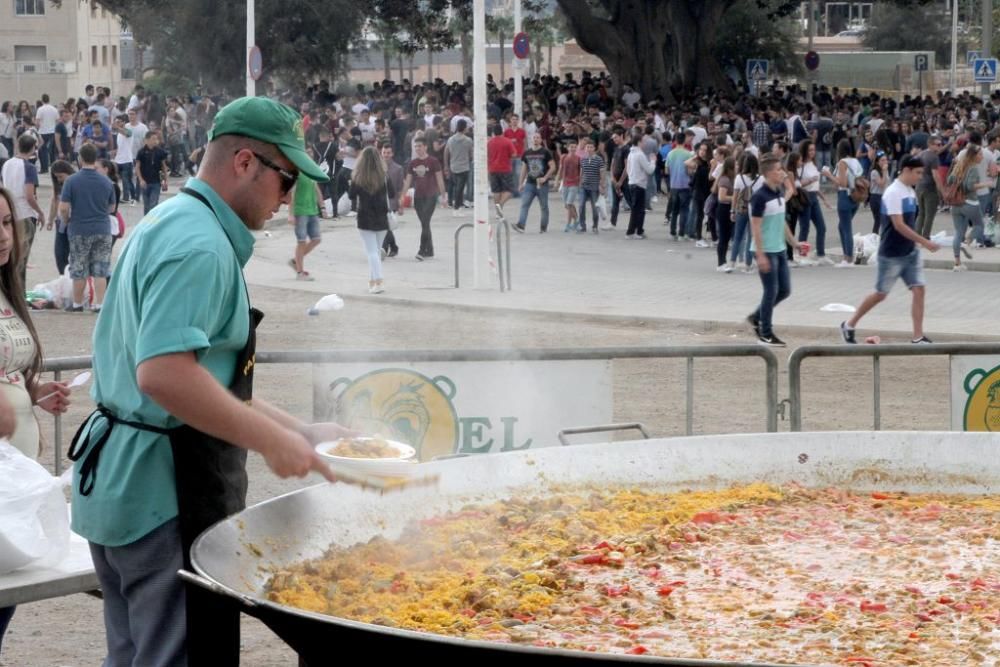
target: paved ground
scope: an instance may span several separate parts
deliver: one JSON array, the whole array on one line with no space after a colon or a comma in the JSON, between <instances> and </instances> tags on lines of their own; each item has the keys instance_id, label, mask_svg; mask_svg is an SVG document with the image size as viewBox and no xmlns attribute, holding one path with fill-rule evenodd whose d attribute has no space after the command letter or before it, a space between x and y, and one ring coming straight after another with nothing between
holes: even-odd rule
<instances>
[{"instance_id":1,"label":"paved ground","mask_svg":"<svg viewBox=\"0 0 1000 667\"><path fill-rule=\"evenodd\" d=\"M376 297L442 304L709 322L739 322L760 298L760 284L756 275L716 273L715 249L698 249L692 243L672 242L663 223L664 197L647 216L647 241L626 241L623 231L580 234L563 234L562 211L552 217L549 234L540 235L538 206L533 206L526 234L512 238L513 291L503 294L497 290L454 289L453 232L459 223L472 221L470 210L456 217L451 210L438 210L433 222L436 259L424 262L414 260L420 226L411 210L398 234L401 256L385 261L386 294ZM926 330L932 334L964 338L994 335L996 319L991 305L1000 266L1000 249L975 250L976 270L958 274L946 269L929 268ZM873 289L875 268L864 266L845 269L806 267L792 271L793 296L775 311L778 331L792 326L830 328L832 341L842 314L822 312L819 308L830 303L856 304ZM296 284L299 289L367 298L367 264L351 219L324 222L324 241L307 262L317 282ZM253 284L291 287L297 282L287 264L295 241L291 230L282 217L273 221L270 235L261 234L255 255L246 272ZM902 285L864 322L864 326L883 332L910 332L910 299ZM471 231L464 235L462 284L471 286ZM950 247L933 254L930 266L951 266ZM871 229L871 214L864 210L855 219L855 231ZM951 215L942 212L936 222L935 231L951 228ZM839 248L834 228L829 235L827 248ZM508 218L513 218L517 200L508 203ZM826 211L827 221L835 221L835 212ZM554 197L550 205L554 214L558 203Z\"/></svg>"}]
</instances>

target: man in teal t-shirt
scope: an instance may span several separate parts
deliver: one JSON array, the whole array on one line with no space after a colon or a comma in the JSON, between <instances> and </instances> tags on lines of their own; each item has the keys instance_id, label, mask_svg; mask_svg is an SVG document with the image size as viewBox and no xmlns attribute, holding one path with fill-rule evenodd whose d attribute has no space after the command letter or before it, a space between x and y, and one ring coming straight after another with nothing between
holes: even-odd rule
<instances>
[{"instance_id":1,"label":"man in teal t-shirt","mask_svg":"<svg viewBox=\"0 0 1000 667\"><path fill-rule=\"evenodd\" d=\"M751 198L750 207L752 231L752 248L755 252L758 269L763 288L760 306L747 318L756 333L760 343L769 346L785 346L784 342L773 333L772 318L774 307L789 296L791 291L789 268L786 253L786 241L797 250L800 245L785 223L786 198L781 186L785 176L779 157L773 154L765 154L760 160L760 170L765 182Z\"/></svg>"},{"instance_id":2,"label":"man in teal t-shirt","mask_svg":"<svg viewBox=\"0 0 1000 667\"><path fill-rule=\"evenodd\" d=\"M241 98L217 114L199 173L178 195L150 211L134 231L119 260L93 338L95 382L91 393L98 406L74 439L69 456L75 463L72 522L74 531L87 539L103 595L109 665L236 665L239 659L239 614L203 591L184 587L176 571L190 567L190 547L197 534L245 505L247 449L259 452L278 476L303 476L312 470L333 478L312 447L344 433L338 425L308 425L252 396L255 328L262 314L251 310L242 271L253 250L253 234L288 198L299 172L318 182L327 178L304 152L300 117L292 110L265 98Z\"/></svg>"},{"instance_id":3,"label":"man in teal t-shirt","mask_svg":"<svg viewBox=\"0 0 1000 667\"><path fill-rule=\"evenodd\" d=\"M289 222L294 225L296 240L296 245L294 258L291 263L298 280L310 281L314 280L310 273L304 269L304 258L316 248L321 242L320 220L321 214L320 203L322 196L319 186L315 181L300 173L292 194L292 203L289 214Z\"/></svg>"}]
</instances>

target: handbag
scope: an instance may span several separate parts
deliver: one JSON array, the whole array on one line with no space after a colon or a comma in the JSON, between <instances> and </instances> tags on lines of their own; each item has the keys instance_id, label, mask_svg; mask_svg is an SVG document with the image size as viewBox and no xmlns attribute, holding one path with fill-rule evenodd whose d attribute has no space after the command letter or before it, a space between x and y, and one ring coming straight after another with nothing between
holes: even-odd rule
<instances>
[{"instance_id":1,"label":"handbag","mask_svg":"<svg viewBox=\"0 0 1000 667\"><path fill-rule=\"evenodd\" d=\"M392 209L388 194L388 184L386 179L386 187L385 191L386 195L387 213L387 221L389 230L394 231L398 229L399 225L399 219L397 214Z\"/></svg>"}]
</instances>

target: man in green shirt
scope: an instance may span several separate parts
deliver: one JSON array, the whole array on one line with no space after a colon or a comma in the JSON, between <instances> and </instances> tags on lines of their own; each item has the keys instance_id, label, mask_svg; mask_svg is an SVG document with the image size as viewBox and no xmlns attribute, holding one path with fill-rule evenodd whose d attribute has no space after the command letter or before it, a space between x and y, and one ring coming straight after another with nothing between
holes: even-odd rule
<instances>
[{"instance_id":1,"label":"man in green shirt","mask_svg":"<svg viewBox=\"0 0 1000 667\"><path fill-rule=\"evenodd\" d=\"M313 470L332 480L332 474L314 452L314 444L344 434L337 424L308 425L252 396L256 326L263 314L251 308L242 270L253 251L254 235L288 198L299 173L319 182L327 178L304 151L300 116L290 109L265 98L241 98L218 112L199 173L177 196L151 210L135 230L120 257L93 338L95 382L91 393L98 408L79 429L68 456L76 462L73 490L73 529L88 540L103 593L108 656L106 666L238 665L239 655L239 614L197 588L185 588L175 572L191 566L188 552L195 537L212 524L245 507L247 449L260 453L277 476L302 476Z\"/></svg>"},{"instance_id":2,"label":"man in green shirt","mask_svg":"<svg viewBox=\"0 0 1000 667\"><path fill-rule=\"evenodd\" d=\"M295 256L289 263L296 272L297 280L312 281L315 280L304 267L304 258L316 248L321 242L321 235L319 221L321 214L320 202L323 198L318 184L306 175L300 173L292 194L292 204L289 211L289 223L294 225L296 240Z\"/></svg>"}]
</instances>

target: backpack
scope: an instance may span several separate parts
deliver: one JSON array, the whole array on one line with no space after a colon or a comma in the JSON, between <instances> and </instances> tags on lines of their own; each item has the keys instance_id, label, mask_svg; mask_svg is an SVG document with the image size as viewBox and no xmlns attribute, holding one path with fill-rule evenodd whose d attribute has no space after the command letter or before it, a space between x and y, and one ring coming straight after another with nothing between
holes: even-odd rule
<instances>
[{"instance_id":1,"label":"backpack","mask_svg":"<svg viewBox=\"0 0 1000 667\"><path fill-rule=\"evenodd\" d=\"M960 181L955 177L953 164L946 179L945 186L942 191L942 203L948 206L960 206L964 205L966 198L966 193Z\"/></svg>"},{"instance_id":2,"label":"backpack","mask_svg":"<svg viewBox=\"0 0 1000 667\"><path fill-rule=\"evenodd\" d=\"M749 186L745 185L747 179L745 174L741 174L740 177L743 181L745 187L740 191L740 195L733 210L735 214L743 214L748 212L750 200L752 199L753 188L761 177L762 176L757 175Z\"/></svg>"},{"instance_id":3,"label":"backpack","mask_svg":"<svg viewBox=\"0 0 1000 667\"><path fill-rule=\"evenodd\" d=\"M870 181L863 176L854 176L853 183L850 188L849 193L851 200L857 204L863 204L868 200L870 188ZM845 161L845 166L847 166L849 179L853 172L850 167Z\"/></svg>"}]
</instances>

